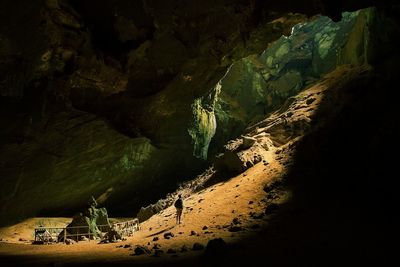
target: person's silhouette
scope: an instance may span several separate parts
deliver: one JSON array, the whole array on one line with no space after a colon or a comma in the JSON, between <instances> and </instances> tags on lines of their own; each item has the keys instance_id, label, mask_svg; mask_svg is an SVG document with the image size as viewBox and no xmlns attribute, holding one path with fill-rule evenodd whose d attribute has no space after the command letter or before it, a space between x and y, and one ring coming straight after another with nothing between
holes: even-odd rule
<instances>
[{"instance_id":1,"label":"person's silhouette","mask_svg":"<svg viewBox=\"0 0 400 267\"><path fill-rule=\"evenodd\" d=\"M177 211L176 220L177 224L180 224L181 220L182 213L183 209L183 202L182 197L183 196L179 195L177 200L175 201L174 205Z\"/></svg>"}]
</instances>

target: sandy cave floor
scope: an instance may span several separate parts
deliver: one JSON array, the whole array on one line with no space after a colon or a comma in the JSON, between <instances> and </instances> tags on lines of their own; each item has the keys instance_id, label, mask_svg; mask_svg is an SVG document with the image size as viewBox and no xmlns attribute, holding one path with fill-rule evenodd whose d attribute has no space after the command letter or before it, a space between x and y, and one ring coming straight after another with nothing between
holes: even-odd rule
<instances>
[{"instance_id":1,"label":"sandy cave floor","mask_svg":"<svg viewBox=\"0 0 400 267\"><path fill-rule=\"evenodd\" d=\"M249 212L264 213L265 205L262 201L266 194L262 189L265 184L278 176L282 170L282 165L274 159L275 153L271 149L264 156L270 164L265 165L261 162L245 172L225 182L218 183L199 192L184 200L185 206L180 226L176 224L174 207L169 207L140 225L140 230L126 240L118 243L98 244L98 241L82 242L71 245L60 244L44 245L31 245L33 229L39 221L50 226L60 226L65 225L72 219L66 218L33 218L16 225L0 229L0 236L3 240L0 244L0 256L10 258L26 258L25 263L87 263L100 261L115 262L123 261L136 262L159 262L169 258L195 257L201 255L201 251L191 251L193 244L197 242L205 246L208 240L221 237L228 243L234 243L242 238L257 234L257 229L261 228L268 223L268 219L252 219ZM133 256L135 245L142 245L152 248L156 242L164 252L171 248L179 251L174 255L165 253L160 257L154 257L147 255ZM228 227L234 218L238 218L244 230L237 232L229 232ZM175 236L168 240L163 237L164 232L172 232ZM184 244L189 248L188 252L179 252ZM279 201L284 202L288 196L282 196ZM159 237L159 241L152 241L155 236ZM198 235L191 235L191 231L196 231ZM127 244L131 244L130 248L122 248ZM204 226L208 228L203 230Z\"/></svg>"}]
</instances>

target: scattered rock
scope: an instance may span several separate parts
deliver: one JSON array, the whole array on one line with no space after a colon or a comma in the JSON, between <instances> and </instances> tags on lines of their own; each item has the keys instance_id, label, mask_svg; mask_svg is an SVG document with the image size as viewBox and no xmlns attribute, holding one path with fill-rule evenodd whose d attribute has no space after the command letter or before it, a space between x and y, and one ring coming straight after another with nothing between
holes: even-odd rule
<instances>
[{"instance_id":1,"label":"scattered rock","mask_svg":"<svg viewBox=\"0 0 400 267\"><path fill-rule=\"evenodd\" d=\"M157 243L156 242L153 246L154 251L155 250L160 249L161 245Z\"/></svg>"},{"instance_id":2,"label":"scattered rock","mask_svg":"<svg viewBox=\"0 0 400 267\"><path fill-rule=\"evenodd\" d=\"M193 244L192 250L195 251L203 250L204 249L204 245L201 244L196 242L196 243Z\"/></svg>"},{"instance_id":3,"label":"scattered rock","mask_svg":"<svg viewBox=\"0 0 400 267\"><path fill-rule=\"evenodd\" d=\"M272 203L266 207L265 210L265 214L270 214L276 212L276 211L279 207L279 205L275 203Z\"/></svg>"},{"instance_id":4,"label":"scattered rock","mask_svg":"<svg viewBox=\"0 0 400 267\"><path fill-rule=\"evenodd\" d=\"M249 203L250 205L254 203L254 201L249 201Z\"/></svg>"},{"instance_id":5,"label":"scattered rock","mask_svg":"<svg viewBox=\"0 0 400 267\"><path fill-rule=\"evenodd\" d=\"M81 236L80 239L80 241L89 241L89 239L85 236Z\"/></svg>"},{"instance_id":6,"label":"scattered rock","mask_svg":"<svg viewBox=\"0 0 400 267\"><path fill-rule=\"evenodd\" d=\"M209 228L207 226L203 226L202 230L207 230Z\"/></svg>"},{"instance_id":7,"label":"scattered rock","mask_svg":"<svg viewBox=\"0 0 400 267\"><path fill-rule=\"evenodd\" d=\"M193 230L192 229L190 236L197 235L197 232Z\"/></svg>"},{"instance_id":8,"label":"scattered rock","mask_svg":"<svg viewBox=\"0 0 400 267\"><path fill-rule=\"evenodd\" d=\"M132 246L130 244L127 244L123 245L123 248L130 248Z\"/></svg>"},{"instance_id":9,"label":"scattered rock","mask_svg":"<svg viewBox=\"0 0 400 267\"><path fill-rule=\"evenodd\" d=\"M214 232L210 231L206 231L203 233L208 234L212 234Z\"/></svg>"},{"instance_id":10,"label":"scattered rock","mask_svg":"<svg viewBox=\"0 0 400 267\"><path fill-rule=\"evenodd\" d=\"M176 254L177 252L175 249L171 248L170 247L167 251L167 254Z\"/></svg>"},{"instance_id":11,"label":"scattered rock","mask_svg":"<svg viewBox=\"0 0 400 267\"><path fill-rule=\"evenodd\" d=\"M144 246L137 245L135 249L134 250L135 255L137 255L150 254L150 250L146 247Z\"/></svg>"},{"instance_id":12,"label":"scattered rock","mask_svg":"<svg viewBox=\"0 0 400 267\"><path fill-rule=\"evenodd\" d=\"M187 252L189 250L187 246L185 245L183 245L180 250L180 252Z\"/></svg>"},{"instance_id":13,"label":"scattered rock","mask_svg":"<svg viewBox=\"0 0 400 267\"><path fill-rule=\"evenodd\" d=\"M24 242L29 241L23 238L19 238L19 241ZM0 241L2 241L1 239Z\"/></svg>"},{"instance_id":14,"label":"scattered rock","mask_svg":"<svg viewBox=\"0 0 400 267\"><path fill-rule=\"evenodd\" d=\"M155 236L157 237L154 237L152 241L158 241L159 239L159 237Z\"/></svg>"},{"instance_id":15,"label":"scattered rock","mask_svg":"<svg viewBox=\"0 0 400 267\"><path fill-rule=\"evenodd\" d=\"M221 238L218 238L208 241L205 251L205 255L214 257L217 256L218 256L227 252L227 243Z\"/></svg>"},{"instance_id":16,"label":"scattered rock","mask_svg":"<svg viewBox=\"0 0 400 267\"><path fill-rule=\"evenodd\" d=\"M72 239L66 239L65 242L65 244L69 245L77 243Z\"/></svg>"},{"instance_id":17,"label":"scattered rock","mask_svg":"<svg viewBox=\"0 0 400 267\"><path fill-rule=\"evenodd\" d=\"M316 99L317 98L310 98L306 100L306 104L309 105L313 103Z\"/></svg>"},{"instance_id":18,"label":"scattered rock","mask_svg":"<svg viewBox=\"0 0 400 267\"><path fill-rule=\"evenodd\" d=\"M240 219L239 221L239 217L238 219L237 217L232 220L232 225L236 225L241 224Z\"/></svg>"},{"instance_id":19,"label":"scattered rock","mask_svg":"<svg viewBox=\"0 0 400 267\"><path fill-rule=\"evenodd\" d=\"M164 234L164 238L166 239L170 239L170 238L174 237L174 234L172 232L168 232Z\"/></svg>"},{"instance_id":20,"label":"scattered rock","mask_svg":"<svg viewBox=\"0 0 400 267\"><path fill-rule=\"evenodd\" d=\"M183 232L179 232L180 233L177 233L181 235L185 233Z\"/></svg>"}]
</instances>

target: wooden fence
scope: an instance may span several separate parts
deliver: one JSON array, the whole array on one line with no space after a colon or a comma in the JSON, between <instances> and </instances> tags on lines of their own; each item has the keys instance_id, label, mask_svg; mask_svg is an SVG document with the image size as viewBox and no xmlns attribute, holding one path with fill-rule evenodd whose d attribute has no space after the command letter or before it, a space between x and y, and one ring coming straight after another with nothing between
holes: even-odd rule
<instances>
[{"instance_id":1,"label":"wooden fence","mask_svg":"<svg viewBox=\"0 0 400 267\"><path fill-rule=\"evenodd\" d=\"M54 242L59 242L60 236L64 243L69 237L77 241L80 241L81 236L85 236L90 240L96 236L96 233L91 232L89 226L73 226L71 227L45 227L35 228L34 233L36 243L41 243L46 244ZM131 236L135 232L139 230L139 222L136 218L128 221L116 223L111 224L111 228L119 232L123 236ZM107 232L111 229L109 225L97 225L98 229L102 232Z\"/></svg>"}]
</instances>

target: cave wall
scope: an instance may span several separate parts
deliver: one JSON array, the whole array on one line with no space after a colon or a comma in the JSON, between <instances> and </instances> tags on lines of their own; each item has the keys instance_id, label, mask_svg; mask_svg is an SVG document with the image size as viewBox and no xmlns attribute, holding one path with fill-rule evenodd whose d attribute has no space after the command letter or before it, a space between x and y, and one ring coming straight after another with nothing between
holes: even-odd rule
<instances>
[{"instance_id":1,"label":"cave wall","mask_svg":"<svg viewBox=\"0 0 400 267\"><path fill-rule=\"evenodd\" d=\"M283 36L269 45L267 49L260 54L251 55L234 63L215 88L216 97L213 105L216 121L215 134L211 141L211 154L221 148L224 143L231 139L239 136L247 126L260 120L269 113L279 108L287 99L320 79L325 74L343 64L350 64L359 65L368 64L368 45L370 41L369 33L375 12L373 8L352 12L344 12L340 21L334 23L330 18L323 16L317 16L311 21L298 24L293 27L289 36Z\"/></svg>"},{"instance_id":2,"label":"cave wall","mask_svg":"<svg viewBox=\"0 0 400 267\"><path fill-rule=\"evenodd\" d=\"M308 20L307 15L322 13L338 18L342 9L354 10L370 3L359 5L341 0L333 9L324 1L304 1L294 4L287 2L237 1L90 1L43 0L39 1L3 0L0 9L0 111L1 125L0 129L1 225L29 216L56 214L64 215L84 205L90 196L100 197L111 211L111 215L132 214L146 201L152 201L178 182L196 173L206 163L195 156L206 157L205 146L214 132L208 130L214 124L210 105L214 89L232 63L251 54L262 52L267 44L290 32L293 25Z\"/></svg>"}]
</instances>

